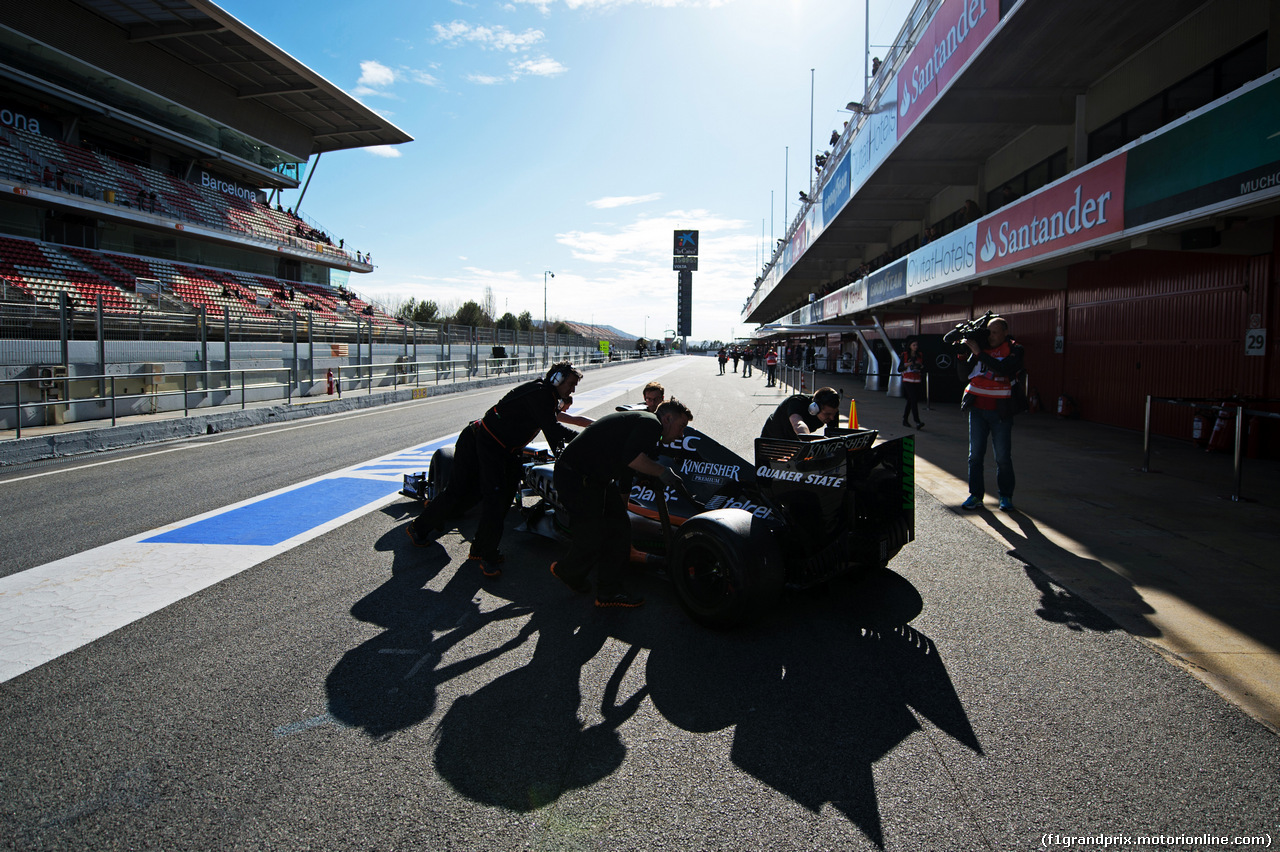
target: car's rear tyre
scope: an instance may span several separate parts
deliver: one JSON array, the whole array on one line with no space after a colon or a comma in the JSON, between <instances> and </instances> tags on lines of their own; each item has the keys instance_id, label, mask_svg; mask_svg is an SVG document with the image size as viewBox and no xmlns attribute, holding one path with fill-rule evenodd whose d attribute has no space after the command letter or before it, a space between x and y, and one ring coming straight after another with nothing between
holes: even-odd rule
<instances>
[{"instance_id":1,"label":"car's rear tyre","mask_svg":"<svg viewBox=\"0 0 1280 852\"><path fill-rule=\"evenodd\" d=\"M427 496L428 500L436 499L449 483L454 457L454 446L447 446L436 450L432 457L429 469L427 483Z\"/></svg>"},{"instance_id":2,"label":"car's rear tyre","mask_svg":"<svg viewBox=\"0 0 1280 852\"><path fill-rule=\"evenodd\" d=\"M681 526L673 543L669 573L682 607L695 621L708 626L722 628L744 624L756 618L780 597L785 581L785 571L781 552L771 529L750 513L739 509L720 509L696 515Z\"/></svg>"}]
</instances>

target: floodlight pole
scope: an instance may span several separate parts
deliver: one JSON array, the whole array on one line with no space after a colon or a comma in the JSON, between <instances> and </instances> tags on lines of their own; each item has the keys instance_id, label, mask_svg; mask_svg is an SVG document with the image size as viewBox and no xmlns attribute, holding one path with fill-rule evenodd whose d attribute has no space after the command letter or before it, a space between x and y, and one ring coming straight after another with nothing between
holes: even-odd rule
<instances>
[{"instance_id":1,"label":"floodlight pole","mask_svg":"<svg viewBox=\"0 0 1280 852\"><path fill-rule=\"evenodd\" d=\"M547 284L548 276L554 279L554 273L550 271L544 271L544 321L543 325L544 339L544 353L543 364L545 368L549 363L548 348L547 325Z\"/></svg>"}]
</instances>

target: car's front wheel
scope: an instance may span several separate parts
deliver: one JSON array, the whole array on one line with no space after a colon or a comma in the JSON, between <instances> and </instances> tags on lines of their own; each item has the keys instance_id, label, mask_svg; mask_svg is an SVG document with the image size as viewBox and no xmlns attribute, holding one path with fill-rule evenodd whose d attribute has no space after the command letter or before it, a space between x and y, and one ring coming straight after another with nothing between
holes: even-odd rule
<instances>
[{"instance_id":1,"label":"car's front wheel","mask_svg":"<svg viewBox=\"0 0 1280 852\"><path fill-rule=\"evenodd\" d=\"M427 479L427 496L428 500L436 499L449 483L454 457L454 446L450 445L436 450L432 456Z\"/></svg>"}]
</instances>

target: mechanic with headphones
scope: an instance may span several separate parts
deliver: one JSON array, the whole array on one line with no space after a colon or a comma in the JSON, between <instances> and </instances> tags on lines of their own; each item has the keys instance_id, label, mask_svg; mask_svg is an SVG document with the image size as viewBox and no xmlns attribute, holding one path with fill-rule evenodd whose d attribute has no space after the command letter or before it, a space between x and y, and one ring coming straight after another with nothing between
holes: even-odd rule
<instances>
[{"instance_id":1,"label":"mechanic with headphones","mask_svg":"<svg viewBox=\"0 0 1280 852\"><path fill-rule=\"evenodd\" d=\"M650 457L662 440L669 443L679 439L693 415L689 408L674 398L661 403L655 411L629 410L608 414L586 428L555 462L554 487L569 516L571 543L569 553L549 567L552 574L576 592L587 593L592 589L588 577L593 568L597 574L595 606L603 608L633 608L644 604L644 598L625 591L624 579L631 548L631 529L624 489L634 473L656 478L665 486L682 491L684 483L675 471Z\"/></svg>"},{"instance_id":2,"label":"mechanic with headphones","mask_svg":"<svg viewBox=\"0 0 1280 852\"><path fill-rule=\"evenodd\" d=\"M567 442L578 434L558 422L572 401L571 395L583 375L571 363L562 362L552 365L545 377L517 386L458 435L449 481L442 492L427 504L420 515L406 526L406 533L415 546L426 546L454 525L454 521L477 503L482 503L482 513L467 561L477 564L485 578L501 576L499 544L507 511L513 502L522 471L521 452L540 430L557 456Z\"/></svg>"},{"instance_id":3,"label":"mechanic with headphones","mask_svg":"<svg viewBox=\"0 0 1280 852\"><path fill-rule=\"evenodd\" d=\"M797 435L809 434L829 424L839 425L839 414L840 398L838 392L829 386L818 390L812 395L796 394L783 401L767 419L761 433L763 438L795 439Z\"/></svg>"}]
</instances>

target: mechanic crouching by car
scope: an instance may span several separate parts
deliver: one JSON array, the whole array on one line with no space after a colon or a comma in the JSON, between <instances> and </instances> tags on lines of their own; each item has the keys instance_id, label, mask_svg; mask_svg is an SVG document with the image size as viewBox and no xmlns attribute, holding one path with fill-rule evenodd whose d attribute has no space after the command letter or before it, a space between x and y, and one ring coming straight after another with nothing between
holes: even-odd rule
<instances>
[{"instance_id":1,"label":"mechanic crouching by car","mask_svg":"<svg viewBox=\"0 0 1280 852\"><path fill-rule=\"evenodd\" d=\"M558 422L572 401L571 395L583 375L570 362L553 364L544 378L518 385L475 421L462 430L455 445L453 463L447 485L405 529L414 546L427 546L453 525L454 520L478 502L483 506L468 560L477 564L485 578L500 577L502 558L498 549L507 510L512 505L522 472L521 455L526 445L541 431L555 454L559 454L567 441L579 434Z\"/></svg>"},{"instance_id":2,"label":"mechanic crouching by car","mask_svg":"<svg viewBox=\"0 0 1280 852\"><path fill-rule=\"evenodd\" d=\"M764 424L760 437L794 440L797 435L809 434L829 424L838 424L840 399L838 392L829 386L818 390L812 395L796 394L781 402Z\"/></svg>"},{"instance_id":3,"label":"mechanic crouching by car","mask_svg":"<svg viewBox=\"0 0 1280 852\"><path fill-rule=\"evenodd\" d=\"M633 472L654 477L676 489L684 486L676 472L648 457L661 441L671 442L680 437L694 414L674 397L661 404L655 412L627 410L606 415L587 427L556 459L553 484L569 516L570 550L563 558L549 566L552 574L576 592L587 593L592 588L587 578L593 568L597 571L596 607L634 608L644 604L644 598L627 592L623 582L630 552L631 533L624 492Z\"/></svg>"}]
</instances>

